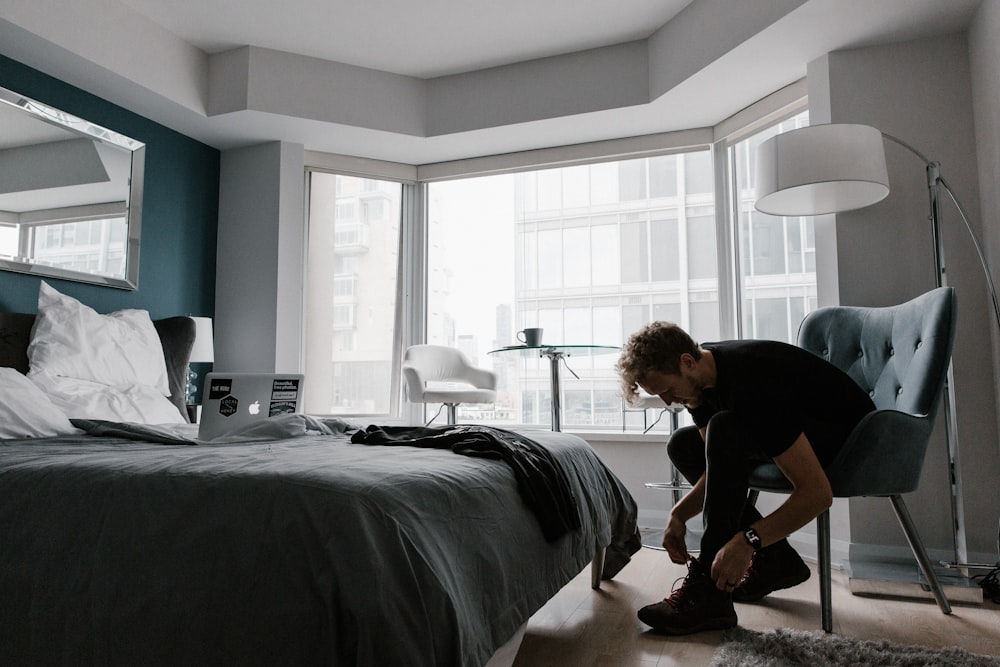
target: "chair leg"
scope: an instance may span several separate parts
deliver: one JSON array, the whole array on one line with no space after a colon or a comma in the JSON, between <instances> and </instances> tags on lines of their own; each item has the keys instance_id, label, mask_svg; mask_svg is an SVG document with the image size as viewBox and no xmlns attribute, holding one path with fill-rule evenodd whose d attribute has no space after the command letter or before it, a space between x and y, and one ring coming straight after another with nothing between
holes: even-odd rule
<instances>
[{"instance_id":1,"label":"chair leg","mask_svg":"<svg viewBox=\"0 0 1000 667\"><path fill-rule=\"evenodd\" d=\"M820 583L821 613L822 626L825 632L831 633L833 628L832 611L832 596L831 547L830 543L831 539L830 517L829 510L824 510L817 518L817 544L818 570Z\"/></svg>"},{"instance_id":2,"label":"chair leg","mask_svg":"<svg viewBox=\"0 0 1000 667\"><path fill-rule=\"evenodd\" d=\"M818 571L820 583L820 597L822 626L825 632L831 633L833 624L832 619L832 593L831 550L830 543L831 537L830 518L829 509L817 516L817 545ZM751 505L755 505L759 496L759 491L750 489L747 502Z\"/></svg>"},{"instance_id":3,"label":"chair leg","mask_svg":"<svg viewBox=\"0 0 1000 667\"><path fill-rule=\"evenodd\" d=\"M924 576L928 582L939 607L945 615L951 614L951 607L931 566L929 558L901 496L897 495L889 496L898 519L917 562Z\"/></svg>"}]
</instances>

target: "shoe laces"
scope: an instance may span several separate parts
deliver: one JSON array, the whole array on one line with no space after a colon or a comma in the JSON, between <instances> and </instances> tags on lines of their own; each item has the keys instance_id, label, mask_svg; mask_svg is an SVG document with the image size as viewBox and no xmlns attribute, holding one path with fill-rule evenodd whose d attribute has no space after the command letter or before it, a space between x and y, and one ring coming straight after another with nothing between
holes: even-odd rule
<instances>
[{"instance_id":1,"label":"shoe laces","mask_svg":"<svg viewBox=\"0 0 1000 667\"><path fill-rule=\"evenodd\" d=\"M759 553L754 553L748 566L744 573L738 582L736 588L738 588L753 580L759 576L759 569L755 567L758 559Z\"/></svg>"},{"instance_id":2,"label":"shoe laces","mask_svg":"<svg viewBox=\"0 0 1000 667\"><path fill-rule=\"evenodd\" d=\"M682 606L692 604L694 594L693 589L702 588L704 587L706 580L705 576L698 570L694 560L688 561L688 572L684 577L680 577L673 581L671 594L664 600L673 608L678 609ZM681 582L679 586L677 582Z\"/></svg>"}]
</instances>

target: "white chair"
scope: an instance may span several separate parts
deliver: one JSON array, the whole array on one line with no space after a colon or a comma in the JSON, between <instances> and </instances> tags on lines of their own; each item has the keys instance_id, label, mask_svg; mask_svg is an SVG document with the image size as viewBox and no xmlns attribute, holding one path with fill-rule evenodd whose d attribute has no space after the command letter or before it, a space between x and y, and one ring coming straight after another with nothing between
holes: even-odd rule
<instances>
[{"instance_id":1,"label":"white chair","mask_svg":"<svg viewBox=\"0 0 1000 667\"><path fill-rule=\"evenodd\" d=\"M426 345L413 345L407 349L403 359L402 370L408 400L414 403L442 403L448 407L447 418L449 424L456 424L456 406L461 403L493 403L496 397L497 374L492 371L475 367L461 351L450 346Z\"/></svg>"}]
</instances>

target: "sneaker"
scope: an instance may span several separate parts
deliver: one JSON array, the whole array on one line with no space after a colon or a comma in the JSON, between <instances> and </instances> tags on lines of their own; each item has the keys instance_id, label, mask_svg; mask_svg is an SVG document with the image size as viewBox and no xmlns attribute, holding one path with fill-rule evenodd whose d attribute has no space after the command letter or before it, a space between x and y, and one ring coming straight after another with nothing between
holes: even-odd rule
<instances>
[{"instance_id":1,"label":"sneaker","mask_svg":"<svg viewBox=\"0 0 1000 667\"><path fill-rule=\"evenodd\" d=\"M662 601L642 608L638 612L638 618L658 632L671 635L684 635L707 630L727 629L736 626L738 621L731 594L716 588L715 584L697 559L692 559L688 564L688 573L679 587L674 588L669 597Z\"/></svg>"},{"instance_id":2,"label":"sneaker","mask_svg":"<svg viewBox=\"0 0 1000 667\"><path fill-rule=\"evenodd\" d=\"M793 587L809 579L811 572L808 566L786 540L782 540L755 553L747 571L733 592L732 597L735 602L757 602L774 591Z\"/></svg>"}]
</instances>

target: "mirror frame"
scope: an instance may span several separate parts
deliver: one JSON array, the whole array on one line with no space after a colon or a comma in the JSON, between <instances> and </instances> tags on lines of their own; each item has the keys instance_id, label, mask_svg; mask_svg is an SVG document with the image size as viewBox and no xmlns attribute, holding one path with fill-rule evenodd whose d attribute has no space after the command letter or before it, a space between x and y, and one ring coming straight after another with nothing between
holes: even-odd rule
<instances>
[{"instance_id":1,"label":"mirror frame","mask_svg":"<svg viewBox=\"0 0 1000 667\"><path fill-rule=\"evenodd\" d=\"M131 165L126 204L126 228L125 267L124 278L95 274L36 263L0 257L0 270L4 270L126 289L135 290L138 286L139 259L144 175L145 144L118 133L0 86L0 103L9 105L39 120L59 127L81 136L131 153Z\"/></svg>"}]
</instances>

